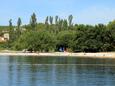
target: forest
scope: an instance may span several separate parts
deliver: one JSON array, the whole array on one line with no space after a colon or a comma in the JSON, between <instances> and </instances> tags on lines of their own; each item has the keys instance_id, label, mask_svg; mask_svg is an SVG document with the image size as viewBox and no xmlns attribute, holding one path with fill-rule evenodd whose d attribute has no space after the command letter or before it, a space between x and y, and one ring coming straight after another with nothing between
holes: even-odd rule
<instances>
[{"instance_id":1,"label":"forest","mask_svg":"<svg viewBox=\"0 0 115 86\"><path fill-rule=\"evenodd\" d=\"M115 51L115 20L112 21L107 24L88 25L82 24L74 24L73 22L73 18L75 18L71 15L69 15L67 19L63 19L58 16L52 17L54 16L47 16L44 22L45 23L39 23L38 21L35 13L33 13L30 18L29 24L25 25L22 24L22 22L21 18L18 18L17 23L17 25L13 25L12 20L11 18L9 21L9 26L0 26L0 32L4 30L6 30L9 32L9 36L10 38L7 42L3 43L0 43L0 48L3 49L7 49L21 51L25 49L29 51L46 52L66 51L69 52L106 52ZM2 34L1 32L0 34Z\"/></svg>"}]
</instances>

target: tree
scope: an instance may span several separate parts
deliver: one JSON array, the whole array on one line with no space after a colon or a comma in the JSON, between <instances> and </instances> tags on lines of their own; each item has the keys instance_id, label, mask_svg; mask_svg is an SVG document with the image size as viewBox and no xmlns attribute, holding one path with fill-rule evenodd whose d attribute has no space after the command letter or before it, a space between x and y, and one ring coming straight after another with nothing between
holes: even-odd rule
<instances>
[{"instance_id":1,"label":"tree","mask_svg":"<svg viewBox=\"0 0 115 86\"><path fill-rule=\"evenodd\" d=\"M58 18L60 17L56 16L55 17L55 23L57 26L58 22Z\"/></svg>"},{"instance_id":2,"label":"tree","mask_svg":"<svg viewBox=\"0 0 115 86\"><path fill-rule=\"evenodd\" d=\"M50 24L48 23L49 17L47 15L45 22L46 25Z\"/></svg>"},{"instance_id":3,"label":"tree","mask_svg":"<svg viewBox=\"0 0 115 86\"><path fill-rule=\"evenodd\" d=\"M36 14L34 13L33 13L30 20L30 25L32 30L36 30L37 22Z\"/></svg>"},{"instance_id":4,"label":"tree","mask_svg":"<svg viewBox=\"0 0 115 86\"><path fill-rule=\"evenodd\" d=\"M41 51L41 52L45 51L46 52L51 51L55 49L55 41L52 35L48 32L44 31L40 31L39 33L36 31L37 32L33 31L29 31L31 32L27 32L22 35L14 44L14 48L17 50L21 50L26 49L30 51Z\"/></svg>"},{"instance_id":5,"label":"tree","mask_svg":"<svg viewBox=\"0 0 115 86\"><path fill-rule=\"evenodd\" d=\"M53 23L53 17L51 16L50 15L49 19L51 26Z\"/></svg>"},{"instance_id":6,"label":"tree","mask_svg":"<svg viewBox=\"0 0 115 86\"><path fill-rule=\"evenodd\" d=\"M68 18L69 25L71 28L72 24L73 16L71 15L69 15Z\"/></svg>"},{"instance_id":7,"label":"tree","mask_svg":"<svg viewBox=\"0 0 115 86\"><path fill-rule=\"evenodd\" d=\"M49 17L47 16L45 21L45 25L47 29L49 28L49 24L48 20L49 22Z\"/></svg>"},{"instance_id":8,"label":"tree","mask_svg":"<svg viewBox=\"0 0 115 86\"><path fill-rule=\"evenodd\" d=\"M108 29L115 29L115 20L110 22L109 23L107 26Z\"/></svg>"},{"instance_id":9,"label":"tree","mask_svg":"<svg viewBox=\"0 0 115 86\"><path fill-rule=\"evenodd\" d=\"M63 28L63 19L59 19L58 28L60 32Z\"/></svg>"},{"instance_id":10,"label":"tree","mask_svg":"<svg viewBox=\"0 0 115 86\"><path fill-rule=\"evenodd\" d=\"M10 41L13 41L13 37L14 29L13 31L12 19L10 19L9 22L9 35Z\"/></svg>"},{"instance_id":11,"label":"tree","mask_svg":"<svg viewBox=\"0 0 115 86\"><path fill-rule=\"evenodd\" d=\"M9 29L11 33L13 29L12 20L11 18L9 21Z\"/></svg>"},{"instance_id":12,"label":"tree","mask_svg":"<svg viewBox=\"0 0 115 86\"><path fill-rule=\"evenodd\" d=\"M55 28L55 32L57 35L59 28L59 17L57 16L55 16L55 25L54 30Z\"/></svg>"},{"instance_id":13,"label":"tree","mask_svg":"<svg viewBox=\"0 0 115 86\"><path fill-rule=\"evenodd\" d=\"M20 28L20 27L22 23L21 18L19 16L17 23L18 28Z\"/></svg>"},{"instance_id":14,"label":"tree","mask_svg":"<svg viewBox=\"0 0 115 86\"><path fill-rule=\"evenodd\" d=\"M63 22L63 27L66 31L68 28L68 23L66 19L64 19Z\"/></svg>"},{"instance_id":15,"label":"tree","mask_svg":"<svg viewBox=\"0 0 115 86\"><path fill-rule=\"evenodd\" d=\"M17 25L17 32L18 38L21 34L21 28L20 27L22 23L21 18L18 18Z\"/></svg>"},{"instance_id":16,"label":"tree","mask_svg":"<svg viewBox=\"0 0 115 86\"><path fill-rule=\"evenodd\" d=\"M73 48L72 48L74 44L75 34L75 32L71 31L60 31L62 32L58 33L57 38L57 45L56 46L58 51L60 47L64 47L62 48L73 50Z\"/></svg>"}]
</instances>

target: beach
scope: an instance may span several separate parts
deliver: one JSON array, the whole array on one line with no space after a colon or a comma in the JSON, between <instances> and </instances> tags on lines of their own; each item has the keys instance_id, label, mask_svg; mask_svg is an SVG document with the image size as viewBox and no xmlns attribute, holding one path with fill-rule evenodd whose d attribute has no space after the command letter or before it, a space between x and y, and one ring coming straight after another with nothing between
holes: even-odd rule
<instances>
[{"instance_id":1,"label":"beach","mask_svg":"<svg viewBox=\"0 0 115 86\"><path fill-rule=\"evenodd\" d=\"M106 52L92 53L83 53L85 52L77 53L63 52L59 52L45 53L28 53L27 51L27 53L16 51L14 51L10 52L12 51L8 51L6 52L5 50L4 52L0 52L0 56L49 56L56 57L54 56L59 57L57 56L61 57L59 56L68 57L83 57L96 58L115 58L115 52Z\"/></svg>"}]
</instances>

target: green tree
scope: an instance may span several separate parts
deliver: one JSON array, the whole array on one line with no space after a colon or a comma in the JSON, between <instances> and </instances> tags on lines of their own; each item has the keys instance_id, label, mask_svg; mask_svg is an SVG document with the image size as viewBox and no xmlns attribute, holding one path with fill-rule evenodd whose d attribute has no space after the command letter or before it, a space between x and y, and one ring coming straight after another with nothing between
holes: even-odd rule
<instances>
[{"instance_id":1,"label":"green tree","mask_svg":"<svg viewBox=\"0 0 115 86\"><path fill-rule=\"evenodd\" d=\"M21 18L18 18L17 25L17 36L18 38L21 34L21 25L22 23Z\"/></svg>"},{"instance_id":2,"label":"green tree","mask_svg":"<svg viewBox=\"0 0 115 86\"><path fill-rule=\"evenodd\" d=\"M71 27L73 24L72 23L73 17L74 16L70 15L68 17L69 26Z\"/></svg>"},{"instance_id":3,"label":"green tree","mask_svg":"<svg viewBox=\"0 0 115 86\"><path fill-rule=\"evenodd\" d=\"M36 14L34 13L33 13L30 20L30 25L32 30L36 30L37 22Z\"/></svg>"},{"instance_id":4,"label":"green tree","mask_svg":"<svg viewBox=\"0 0 115 86\"><path fill-rule=\"evenodd\" d=\"M115 29L115 20L110 22L109 23L107 26L108 29Z\"/></svg>"},{"instance_id":5,"label":"green tree","mask_svg":"<svg viewBox=\"0 0 115 86\"><path fill-rule=\"evenodd\" d=\"M53 23L53 17L51 16L50 15L49 19L51 26Z\"/></svg>"},{"instance_id":6,"label":"green tree","mask_svg":"<svg viewBox=\"0 0 115 86\"><path fill-rule=\"evenodd\" d=\"M67 30L68 28L68 23L66 19L64 19L63 22L63 26L64 30Z\"/></svg>"},{"instance_id":7,"label":"green tree","mask_svg":"<svg viewBox=\"0 0 115 86\"><path fill-rule=\"evenodd\" d=\"M45 22L46 25L50 24L48 23L49 17L47 15Z\"/></svg>"},{"instance_id":8,"label":"green tree","mask_svg":"<svg viewBox=\"0 0 115 86\"><path fill-rule=\"evenodd\" d=\"M45 22L46 29L50 28L49 27L49 17L47 15Z\"/></svg>"},{"instance_id":9,"label":"green tree","mask_svg":"<svg viewBox=\"0 0 115 86\"><path fill-rule=\"evenodd\" d=\"M57 16L55 16L55 23L57 26L58 22L59 17Z\"/></svg>"},{"instance_id":10,"label":"green tree","mask_svg":"<svg viewBox=\"0 0 115 86\"><path fill-rule=\"evenodd\" d=\"M54 50L55 48L55 42L53 36L48 32L44 31L38 32L40 33L33 31L25 33L14 43L14 48L18 50L26 49L30 51L41 51L41 52L45 51L45 52Z\"/></svg>"},{"instance_id":11,"label":"green tree","mask_svg":"<svg viewBox=\"0 0 115 86\"><path fill-rule=\"evenodd\" d=\"M14 37L13 36L14 32L12 23L12 19L10 19L9 22L9 35L10 41L11 41L15 40L13 39Z\"/></svg>"},{"instance_id":12,"label":"green tree","mask_svg":"<svg viewBox=\"0 0 115 86\"><path fill-rule=\"evenodd\" d=\"M57 50L61 47L65 47L63 48L73 50L74 41L75 37L75 32L71 31L60 31L62 32L58 33L57 38L57 47L56 45L57 49Z\"/></svg>"}]
</instances>

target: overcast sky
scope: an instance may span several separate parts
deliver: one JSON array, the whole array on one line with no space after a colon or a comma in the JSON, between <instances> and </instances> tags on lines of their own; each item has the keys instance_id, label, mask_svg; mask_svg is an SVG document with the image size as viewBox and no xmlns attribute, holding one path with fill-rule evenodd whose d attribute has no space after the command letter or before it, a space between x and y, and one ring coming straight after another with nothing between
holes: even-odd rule
<instances>
[{"instance_id":1,"label":"overcast sky","mask_svg":"<svg viewBox=\"0 0 115 86\"><path fill-rule=\"evenodd\" d=\"M34 12L36 13L38 20L38 22L43 22L45 20L46 16L53 16L57 15L61 17L62 18L67 18L68 15L72 14L74 17L74 23L91 24L103 23L105 24L110 21L115 19L115 0L1 0L0 3L0 25L8 25L9 18L13 20L13 24L16 24L18 17L21 17L23 24L27 24L29 23L30 15Z\"/></svg>"}]
</instances>

